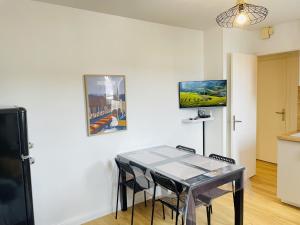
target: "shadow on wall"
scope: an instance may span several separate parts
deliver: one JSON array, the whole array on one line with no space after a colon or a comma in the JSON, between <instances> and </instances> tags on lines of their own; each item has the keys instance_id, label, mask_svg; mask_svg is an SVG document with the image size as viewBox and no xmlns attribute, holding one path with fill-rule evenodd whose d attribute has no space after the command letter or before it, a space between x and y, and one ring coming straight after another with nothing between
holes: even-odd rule
<instances>
[{"instance_id":1,"label":"shadow on wall","mask_svg":"<svg viewBox=\"0 0 300 225\"><path fill-rule=\"evenodd\" d=\"M99 207L98 212L102 214L107 214L115 211L115 208L117 196L117 189L118 169L115 163L114 158L104 163L100 161L97 163L95 163L87 169L85 176L86 180L86 188L89 192L83 194L89 201ZM132 191L128 189L127 194L127 202L129 208L132 203ZM136 203L143 202L143 195L140 193L136 195ZM97 196L90 194L89 193L98 193ZM102 205L108 202L110 202L110 205ZM120 209L120 201L119 203L119 211ZM111 196L107 196L108 193Z\"/></svg>"},{"instance_id":2,"label":"shadow on wall","mask_svg":"<svg viewBox=\"0 0 300 225\"><path fill-rule=\"evenodd\" d=\"M89 192L83 194L94 204L99 207L98 211L102 213L110 213L113 209L113 204L109 205L111 206L103 205L108 201L112 203L116 201L117 183L117 169L114 164L114 160L110 160L105 163L99 161L90 166L87 170L85 175L86 183L86 189ZM98 193L97 196L91 194L93 193ZM108 193L111 196L107 196Z\"/></svg>"}]
</instances>

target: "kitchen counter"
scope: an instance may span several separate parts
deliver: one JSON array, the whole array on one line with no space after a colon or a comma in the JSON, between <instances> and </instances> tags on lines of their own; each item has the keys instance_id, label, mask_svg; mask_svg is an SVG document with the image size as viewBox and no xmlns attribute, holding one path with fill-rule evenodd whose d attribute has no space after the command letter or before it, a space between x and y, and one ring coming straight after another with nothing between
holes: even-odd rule
<instances>
[{"instance_id":1,"label":"kitchen counter","mask_svg":"<svg viewBox=\"0 0 300 225\"><path fill-rule=\"evenodd\" d=\"M300 142L300 131L291 131L293 132L289 132L278 136L278 139L288 141L296 142Z\"/></svg>"},{"instance_id":2,"label":"kitchen counter","mask_svg":"<svg viewBox=\"0 0 300 225\"><path fill-rule=\"evenodd\" d=\"M281 200L282 202L293 205L300 208L300 181L299 177L300 165L300 131L293 131L278 137L278 150L277 148L278 154L278 168L277 177L278 175L277 184L277 195Z\"/></svg>"}]
</instances>

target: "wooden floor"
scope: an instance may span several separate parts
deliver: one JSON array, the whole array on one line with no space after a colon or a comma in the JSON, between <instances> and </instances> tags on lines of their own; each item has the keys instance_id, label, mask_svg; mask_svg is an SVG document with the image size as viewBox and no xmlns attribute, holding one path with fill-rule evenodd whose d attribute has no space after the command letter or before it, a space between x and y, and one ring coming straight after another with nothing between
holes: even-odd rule
<instances>
[{"instance_id":1,"label":"wooden floor","mask_svg":"<svg viewBox=\"0 0 300 225\"><path fill-rule=\"evenodd\" d=\"M257 161L257 175L246 183L245 198L244 225L300 225L300 209L281 203L276 196L276 178L277 170L276 165L259 161ZM212 225L234 225L234 218L232 202L232 195L229 194L214 201L213 206ZM118 220L115 220L114 213L90 222L84 225L130 225L131 213L130 209L126 212L120 212L119 215ZM135 210L134 225L150 225L151 206L150 201L146 209L142 203L136 206ZM167 214L165 222L162 218L161 206L156 207L155 220L154 225L164 225L175 224L175 221L172 222L171 217ZM206 219L206 214L204 208L197 208L197 224L207 224Z\"/></svg>"}]
</instances>

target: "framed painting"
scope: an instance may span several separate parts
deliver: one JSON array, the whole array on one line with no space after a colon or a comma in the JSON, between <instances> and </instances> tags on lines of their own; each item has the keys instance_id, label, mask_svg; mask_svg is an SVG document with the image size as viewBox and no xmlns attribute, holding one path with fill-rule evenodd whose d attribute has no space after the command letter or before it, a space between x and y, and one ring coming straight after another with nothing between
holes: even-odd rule
<instances>
[{"instance_id":1,"label":"framed painting","mask_svg":"<svg viewBox=\"0 0 300 225\"><path fill-rule=\"evenodd\" d=\"M125 76L121 75L85 75L84 78L85 85L86 105L88 132L89 136L120 131L127 129L126 98L125 85Z\"/></svg>"}]
</instances>

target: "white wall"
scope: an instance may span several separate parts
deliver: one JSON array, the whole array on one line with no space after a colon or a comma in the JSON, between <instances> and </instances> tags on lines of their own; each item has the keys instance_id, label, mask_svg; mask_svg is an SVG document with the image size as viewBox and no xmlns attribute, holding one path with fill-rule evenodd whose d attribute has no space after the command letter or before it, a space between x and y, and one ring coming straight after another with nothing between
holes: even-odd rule
<instances>
[{"instance_id":1,"label":"white wall","mask_svg":"<svg viewBox=\"0 0 300 225\"><path fill-rule=\"evenodd\" d=\"M163 144L183 144L201 149L202 143L202 128L199 124L191 125L183 125L180 120L196 113L178 110L177 82L181 80L203 80L203 32L145 22L27 0L0 0L0 25L1 29L0 42L0 105L19 105L27 108L30 140L36 144L31 154L36 158L36 164L32 166L32 179L35 216L37 225L76 224L111 212L115 203L116 171L113 160L117 153L128 151L148 146ZM87 138L83 83L83 74L126 74L127 89L128 131Z\"/></svg>"},{"instance_id":2,"label":"white wall","mask_svg":"<svg viewBox=\"0 0 300 225\"><path fill-rule=\"evenodd\" d=\"M231 72L230 69L231 66L230 61L230 54L233 53L240 53L251 54L255 53L256 49L256 45L259 37L259 35L256 31L252 31L239 29L223 29L223 60L224 76L229 76Z\"/></svg>"},{"instance_id":3,"label":"white wall","mask_svg":"<svg viewBox=\"0 0 300 225\"><path fill-rule=\"evenodd\" d=\"M204 67L205 77L209 78L210 79L222 79L223 75L223 30L217 27L213 27L215 28L211 28L204 31L204 52L205 56L204 61L205 69Z\"/></svg>"},{"instance_id":4,"label":"white wall","mask_svg":"<svg viewBox=\"0 0 300 225\"><path fill-rule=\"evenodd\" d=\"M300 50L300 20L295 20L297 21L293 21L276 25L274 27L274 33L272 37L270 39L266 40L262 40L258 39L256 40L255 49L256 54L261 55L284 52L299 50ZM300 85L300 73L299 75L299 87ZM258 36L259 35L258 31L256 31L256 35Z\"/></svg>"},{"instance_id":5,"label":"white wall","mask_svg":"<svg viewBox=\"0 0 300 225\"><path fill-rule=\"evenodd\" d=\"M204 31L204 73L205 79L227 79L223 75L223 34L222 29L216 28L212 28ZM213 153L224 155L226 154L226 132L222 129L226 128L226 124L224 119L226 115L225 112L227 108L212 108L213 115L216 120L207 122L206 131L206 155Z\"/></svg>"},{"instance_id":6,"label":"white wall","mask_svg":"<svg viewBox=\"0 0 300 225\"><path fill-rule=\"evenodd\" d=\"M255 31L256 34L257 32L257 37L255 45L255 49L254 52L259 55L269 54L276 53L292 51L299 50L300 48L300 20L296 20L298 21L293 21L276 25L272 28L274 28L274 33L269 40L261 40L259 37L259 31Z\"/></svg>"},{"instance_id":7,"label":"white wall","mask_svg":"<svg viewBox=\"0 0 300 225\"><path fill-rule=\"evenodd\" d=\"M260 37L260 30L233 29L223 29L223 40L224 52L240 52L252 54L261 55L277 53L299 50L300 48L300 44L299 40L300 36L300 20L293 21L279 24L273 26L274 34L268 39L262 40Z\"/></svg>"}]
</instances>

